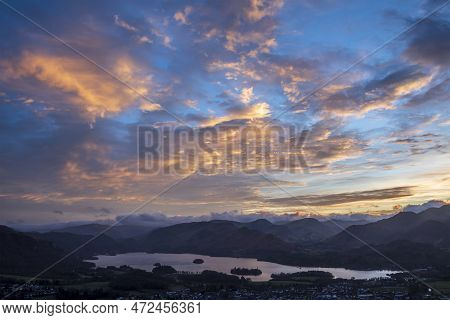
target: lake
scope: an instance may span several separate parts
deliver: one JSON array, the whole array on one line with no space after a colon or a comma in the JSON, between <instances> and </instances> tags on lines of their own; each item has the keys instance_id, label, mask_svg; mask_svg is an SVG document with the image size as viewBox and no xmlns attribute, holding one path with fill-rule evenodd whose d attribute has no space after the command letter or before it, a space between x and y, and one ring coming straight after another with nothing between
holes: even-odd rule
<instances>
[{"instance_id":1,"label":"lake","mask_svg":"<svg viewBox=\"0 0 450 320\"><path fill-rule=\"evenodd\" d=\"M329 272L336 278L349 279L353 278L358 279L368 279L388 277L389 273L396 273L396 271L381 270L363 271L353 270L342 268L301 267L288 266L249 258L215 257L193 254L173 254L151 253L136 252L132 253L119 254L114 256L109 256L105 255L97 256L97 260L86 260L93 263L98 267L102 267L113 266L118 267L122 265L127 265L134 268L149 271L153 269L155 263L159 263L163 265L169 265L173 267L178 271L193 272L200 272L206 270L211 270L230 274L230 270L235 267L246 268L259 268L263 273L259 276L245 276L255 281L266 281L271 279L271 274L276 273L292 273L302 271L324 271ZM194 264L193 260L198 258L203 259L204 264Z\"/></svg>"}]
</instances>

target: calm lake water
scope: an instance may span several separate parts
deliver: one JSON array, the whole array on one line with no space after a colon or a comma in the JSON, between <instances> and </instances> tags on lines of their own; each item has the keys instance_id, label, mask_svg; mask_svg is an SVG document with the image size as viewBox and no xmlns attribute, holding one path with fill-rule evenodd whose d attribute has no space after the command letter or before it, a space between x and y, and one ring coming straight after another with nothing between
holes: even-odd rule
<instances>
[{"instance_id":1,"label":"calm lake water","mask_svg":"<svg viewBox=\"0 0 450 320\"><path fill-rule=\"evenodd\" d=\"M149 271L153 269L155 263L159 263L163 265L169 265L173 267L178 271L195 272L200 272L206 270L212 270L229 274L231 269L235 267L246 268L257 268L262 271L262 275L258 276L248 276L254 281L268 281L272 273L291 273L295 272L317 270L329 272L336 278L351 279L367 279L387 277L388 274L396 272L394 271L381 270L363 271L352 270L341 268L300 267L287 266L279 264L267 262L249 258L213 257L194 254L174 254L146 253L139 252L135 253L128 253L111 256L97 256L98 260L88 260L88 262L95 263L97 267L117 266L126 265L138 269ZM204 264L194 264L192 260L199 258L204 260Z\"/></svg>"}]
</instances>

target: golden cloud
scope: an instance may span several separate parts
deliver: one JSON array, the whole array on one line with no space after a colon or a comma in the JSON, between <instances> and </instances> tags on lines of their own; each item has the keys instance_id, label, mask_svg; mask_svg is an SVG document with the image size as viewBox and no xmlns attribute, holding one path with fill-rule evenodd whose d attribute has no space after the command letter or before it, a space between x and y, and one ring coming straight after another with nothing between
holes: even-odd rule
<instances>
[{"instance_id":1,"label":"golden cloud","mask_svg":"<svg viewBox=\"0 0 450 320\"><path fill-rule=\"evenodd\" d=\"M247 87L249 88L244 88L241 90L240 99L242 103L247 104L252 100L254 95L253 92L253 87Z\"/></svg>"},{"instance_id":2,"label":"golden cloud","mask_svg":"<svg viewBox=\"0 0 450 320\"><path fill-rule=\"evenodd\" d=\"M236 120L247 120L262 119L267 118L270 114L270 106L265 102L260 102L247 106L242 109L234 111L224 116L211 118L208 119L203 122L202 125L207 126L213 126L217 124L229 121Z\"/></svg>"},{"instance_id":3,"label":"golden cloud","mask_svg":"<svg viewBox=\"0 0 450 320\"><path fill-rule=\"evenodd\" d=\"M80 58L29 52L25 52L17 62L2 61L1 68L4 72L3 77L9 80L33 77L50 88L59 90L67 94L67 99L69 103L79 106L84 114L93 120L97 117L120 112L138 99L140 95L147 95L150 78L140 75L137 67L132 60L125 58L118 59L112 67L111 72L117 79L86 60Z\"/></svg>"},{"instance_id":4,"label":"golden cloud","mask_svg":"<svg viewBox=\"0 0 450 320\"><path fill-rule=\"evenodd\" d=\"M156 103L144 102L145 103L141 104L140 109L143 111L155 111L162 110L162 109L161 105Z\"/></svg>"},{"instance_id":5,"label":"golden cloud","mask_svg":"<svg viewBox=\"0 0 450 320\"><path fill-rule=\"evenodd\" d=\"M400 97L421 89L427 85L429 84L433 77L433 75L427 75L414 79L409 79L401 83L394 88L394 90L393 95L396 97Z\"/></svg>"},{"instance_id":6,"label":"golden cloud","mask_svg":"<svg viewBox=\"0 0 450 320\"><path fill-rule=\"evenodd\" d=\"M262 0L250 0L250 6L243 11L245 15L248 20L254 22L258 21L267 16L271 16L275 15L278 10L283 6L283 1L281 0L266 1Z\"/></svg>"},{"instance_id":7,"label":"golden cloud","mask_svg":"<svg viewBox=\"0 0 450 320\"><path fill-rule=\"evenodd\" d=\"M186 6L183 11L179 11L174 14L174 19L178 22L182 24L189 24L188 17L189 15L192 11L193 10L191 6Z\"/></svg>"},{"instance_id":8,"label":"golden cloud","mask_svg":"<svg viewBox=\"0 0 450 320\"><path fill-rule=\"evenodd\" d=\"M257 44L257 48L253 50L249 51L248 55L252 57L256 57L260 52L265 53L269 53L271 48L275 47L277 44L276 39L271 37L268 38L267 32L261 32L257 31L249 32L228 31L225 35L226 41L224 45L225 49L230 50L228 51L236 52L239 46L244 47L253 44Z\"/></svg>"},{"instance_id":9,"label":"golden cloud","mask_svg":"<svg viewBox=\"0 0 450 320\"><path fill-rule=\"evenodd\" d=\"M262 75L256 70L248 65L245 57L241 57L239 61L235 62L227 62L218 60L211 63L208 67L208 71L219 71L226 70L225 75L226 79L231 80L236 80L240 76L249 78L255 80L262 80Z\"/></svg>"}]
</instances>

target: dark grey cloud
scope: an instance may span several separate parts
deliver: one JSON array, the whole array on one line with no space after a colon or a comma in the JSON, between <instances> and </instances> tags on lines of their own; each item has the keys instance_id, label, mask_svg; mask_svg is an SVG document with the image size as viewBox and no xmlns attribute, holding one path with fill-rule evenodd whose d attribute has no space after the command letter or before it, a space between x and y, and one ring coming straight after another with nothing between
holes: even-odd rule
<instances>
[{"instance_id":1,"label":"dark grey cloud","mask_svg":"<svg viewBox=\"0 0 450 320\"><path fill-rule=\"evenodd\" d=\"M8 192L18 191L27 192L39 191L62 190L60 184L64 169L68 161L75 161L89 172L101 172L109 169L100 157L103 149L108 151L103 156L111 160L122 160L135 159L135 135L135 127L132 128L110 119L99 119L96 124L92 127L75 113L67 112L54 112L46 113L46 118L40 118L33 110L25 109L21 106L3 106L0 110L0 148L2 152L0 163L2 181L1 192ZM24 189L24 185L29 186L29 190ZM94 148L99 145L100 150Z\"/></svg>"},{"instance_id":2,"label":"dark grey cloud","mask_svg":"<svg viewBox=\"0 0 450 320\"><path fill-rule=\"evenodd\" d=\"M385 91L391 91L395 89L398 85L403 83L406 81L413 81L421 78L427 75L419 68L415 66L407 66L397 70L391 71L380 79L374 79L367 83L365 89L370 92Z\"/></svg>"},{"instance_id":3,"label":"dark grey cloud","mask_svg":"<svg viewBox=\"0 0 450 320\"><path fill-rule=\"evenodd\" d=\"M445 20L441 20L430 18L420 24L411 32L408 46L404 53L407 58L414 62L421 63L421 64L438 66L446 68L450 65L450 40L450 23Z\"/></svg>"},{"instance_id":4,"label":"dark grey cloud","mask_svg":"<svg viewBox=\"0 0 450 320\"><path fill-rule=\"evenodd\" d=\"M394 69L390 68L386 71L382 70L378 72L371 78L363 82L359 82L343 90L325 96L320 103L325 110L344 115L351 115L353 114L360 115L372 110L381 109L393 109L392 105L399 97L403 98L408 97L411 93L425 85L430 74L418 66L402 65Z\"/></svg>"},{"instance_id":5,"label":"dark grey cloud","mask_svg":"<svg viewBox=\"0 0 450 320\"><path fill-rule=\"evenodd\" d=\"M379 200L400 198L413 195L413 186L404 186L400 187L381 189L336 194L316 195L311 195L282 198L275 198L267 200L268 202L275 203L282 205L303 205L320 206L333 205L347 203L370 200Z\"/></svg>"},{"instance_id":6,"label":"dark grey cloud","mask_svg":"<svg viewBox=\"0 0 450 320\"><path fill-rule=\"evenodd\" d=\"M87 207L86 208L86 212L99 214L100 215L102 216L111 214L112 213L111 209L103 207L97 207L89 206Z\"/></svg>"},{"instance_id":7,"label":"dark grey cloud","mask_svg":"<svg viewBox=\"0 0 450 320\"><path fill-rule=\"evenodd\" d=\"M417 139L413 138L406 138L402 139L397 139L392 142L394 143L403 144L407 144L418 143L419 141Z\"/></svg>"}]
</instances>

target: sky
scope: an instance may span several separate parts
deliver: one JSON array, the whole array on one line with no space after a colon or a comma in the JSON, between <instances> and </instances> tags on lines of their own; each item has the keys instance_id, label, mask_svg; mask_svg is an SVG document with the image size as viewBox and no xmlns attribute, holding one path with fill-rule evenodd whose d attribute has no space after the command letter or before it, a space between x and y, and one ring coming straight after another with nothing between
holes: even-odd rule
<instances>
[{"instance_id":1,"label":"sky","mask_svg":"<svg viewBox=\"0 0 450 320\"><path fill-rule=\"evenodd\" d=\"M272 215L291 213L322 215L359 213L386 214L433 200L446 202L450 200L449 114L450 4L421 22L422 17L443 5L444 1L336 1L332 0L164 1L9 1L0 5L0 224L47 223L81 220L114 219L130 212L150 199L155 199L136 213L198 216L218 212L266 213ZM302 149L310 170L272 171L263 176L241 172L193 174L181 182L179 174L138 175L136 144L138 126L182 125L202 130L232 123L260 126L271 122L305 128L309 133ZM164 195L157 195L175 183Z\"/></svg>"}]
</instances>

